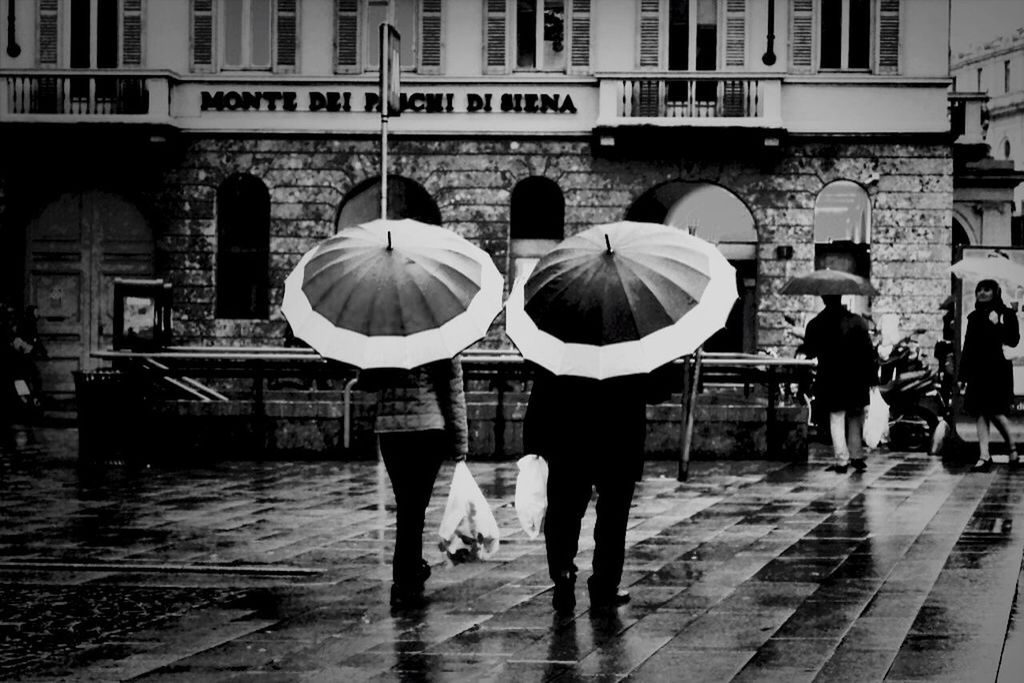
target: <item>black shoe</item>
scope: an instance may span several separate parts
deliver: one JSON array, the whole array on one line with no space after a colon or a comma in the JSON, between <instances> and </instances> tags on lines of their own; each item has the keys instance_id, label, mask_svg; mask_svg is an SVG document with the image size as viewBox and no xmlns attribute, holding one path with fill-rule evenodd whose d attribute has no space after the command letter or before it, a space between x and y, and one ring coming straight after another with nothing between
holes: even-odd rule
<instances>
[{"instance_id":1,"label":"black shoe","mask_svg":"<svg viewBox=\"0 0 1024 683\"><path fill-rule=\"evenodd\" d=\"M631 598L629 592L621 589L616 589L611 591L590 591L590 601L592 609L611 609L628 603Z\"/></svg>"},{"instance_id":2,"label":"black shoe","mask_svg":"<svg viewBox=\"0 0 1024 683\"><path fill-rule=\"evenodd\" d=\"M851 467L857 472L861 472L865 471L867 467L865 459L853 459L850 463Z\"/></svg>"},{"instance_id":3,"label":"black shoe","mask_svg":"<svg viewBox=\"0 0 1024 683\"><path fill-rule=\"evenodd\" d=\"M423 593L423 585L409 585L394 583L391 588L390 602L391 607L395 609L417 609L426 606L426 599Z\"/></svg>"},{"instance_id":4,"label":"black shoe","mask_svg":"<svg viewBox=\"0 0 1024 683\"><path fill-rule=\"evenodd\" d=\"M563 614L570 613L574 610L576 605L575 588L575 579L573 577L560 579L555 582L552 598L552 606L555 611Z\"/></svg>"},{"instance_id":5,"label":"black shoe","mask_svg":"<svg viewBox=\"0 0 1024 683\"><path fill-rule=\"evenodd\" d=\"M848 466L844 464L842 465L833 464L825 468L826 471L833 472L841 474L845 474L848 470Z\"/></svg>"},{"instance_id":6,"label":"black shoe","mask_svg":"<svg viewBox=\"0 0 1024 683\"><path fill-rule=\"evenodd\" d=\"M990 458L986 459L979 459L970 469L970 471L975 472L987 472L991 470L992 466L992 462Z\"/></svg>"}]
</instances>

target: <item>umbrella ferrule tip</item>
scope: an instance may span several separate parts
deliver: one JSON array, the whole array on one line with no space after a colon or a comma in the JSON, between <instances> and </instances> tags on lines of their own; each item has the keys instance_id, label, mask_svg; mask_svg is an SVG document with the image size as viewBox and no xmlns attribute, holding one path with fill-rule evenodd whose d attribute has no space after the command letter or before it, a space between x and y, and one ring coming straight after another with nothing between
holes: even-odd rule
<instances>
[{"instance_id":1,"label":"umbrella ferrule tip","mask_svg":"<svg viewBox=\"0 0 1024 683\"><path fill-rule=\"evenodd\" d=\"M614 251L610 243L610 239L607 233L605 233L604 237L605 239L607 252L609 255L614 254Z\"/></svg>"}]
</instances>

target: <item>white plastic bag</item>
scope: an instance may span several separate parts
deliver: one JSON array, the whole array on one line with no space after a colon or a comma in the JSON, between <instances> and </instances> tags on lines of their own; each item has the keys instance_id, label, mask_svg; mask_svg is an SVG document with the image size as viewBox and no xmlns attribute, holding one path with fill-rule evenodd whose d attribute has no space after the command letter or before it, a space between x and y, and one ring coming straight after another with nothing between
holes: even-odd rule
<instances>
[{"instance_id":1,"label":"white plastic bag","mask_svg":"<svg viewBox=\"0 0 1024 683\"><path fill-rule=\"evenodd\" d=\"M499 545L499 530L495 517L467 465L463 460L456 464L446 506L438 532L440 537L439 548L455 563L487 558L497 550Z\"/></svg>"},{"instance_id":2,"label":"white plastic bag","mask_svg":"<svg viewBox=\"0 0 1024 683\"><path fill-rule=\"evenodd\" d=\"M531 454L524 456L518 460L519 472L517 476L514 503L518 518L527 536L533 539L537 538L542 531L547 505L547 490L548 466L545 459L537 455Z\"/></svg>"},{"instance_id":3,"label":"white plastic bag","mask_svg":"<svg viewBox=\"0 0 1024 683\"><path fill-rule=\"evenodd\" d=\"M888 434L889 412L889 407L882 396L878 386L871 388L870 401L866 412L864 424L864 445L875 449Z\"/></svg>"}]
</instances>

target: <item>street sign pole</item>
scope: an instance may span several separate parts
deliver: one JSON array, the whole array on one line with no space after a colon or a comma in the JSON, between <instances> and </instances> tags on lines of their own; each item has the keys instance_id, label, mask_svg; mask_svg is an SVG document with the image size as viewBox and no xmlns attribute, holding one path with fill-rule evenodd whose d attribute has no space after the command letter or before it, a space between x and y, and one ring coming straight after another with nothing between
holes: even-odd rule
<instances>
[{"instance_id":1,"label":"street sign pole","mask_svg":"<svg viewBox=\"0 0 1024 683\"><path fill-rule=\"evenodd\" d=\"M400 116L400 37L398 31L388 22L380 23L380 85L381 139L381 219L387 219L388 175L388 124L389 116Z\"/></svg>"}]
</instances>

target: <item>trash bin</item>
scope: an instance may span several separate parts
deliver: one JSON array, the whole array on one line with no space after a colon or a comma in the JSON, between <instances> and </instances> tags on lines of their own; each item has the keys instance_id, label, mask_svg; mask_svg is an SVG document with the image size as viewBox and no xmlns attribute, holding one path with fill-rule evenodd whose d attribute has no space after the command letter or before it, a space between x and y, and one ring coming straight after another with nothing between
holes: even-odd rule
<instances>
[{"instance_id":1,"label":"trash bin","mask_svg":"<svg viewBox=\"0 0 1024 683\"><path fill-rule=\"evenodd\" d=\"M135 379L130 374L119 370L106 368L87 372L79 371L73 372L76 393L77 419L79 434L79 460L84 464L117 464L130 465L138 463L140 454L145 447L146 420L142 394Z\"/></svg>"}]
</instances>

